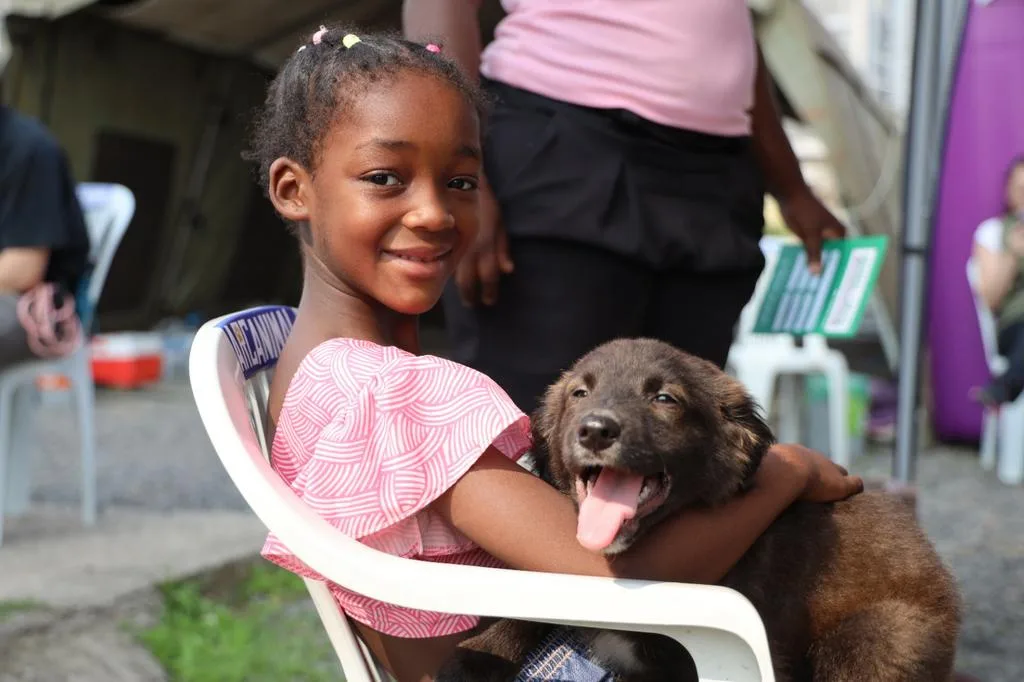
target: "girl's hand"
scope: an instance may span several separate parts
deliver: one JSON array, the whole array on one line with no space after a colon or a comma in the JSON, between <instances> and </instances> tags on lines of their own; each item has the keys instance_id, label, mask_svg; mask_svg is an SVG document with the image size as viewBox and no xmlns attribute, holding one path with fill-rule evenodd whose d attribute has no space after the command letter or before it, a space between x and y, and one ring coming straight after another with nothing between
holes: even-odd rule
<instances>
[{"instance_id":1,"label":"girl's hand","mask_svg":"<svg viewBox=\"0 0 1024 682\"><path fill-rule=\"evenodd\" d=\"M762 470L767 465L768 469L765 473L770 476L782 476L790 479L793 485L798 486L797 499L812 502L833 502L845 499L863 491L864 483L860 476L850 476L846 469L834 463L821 453L797 444L777 444L770 449L762 462Z\"/></svg>"}]
</instances>

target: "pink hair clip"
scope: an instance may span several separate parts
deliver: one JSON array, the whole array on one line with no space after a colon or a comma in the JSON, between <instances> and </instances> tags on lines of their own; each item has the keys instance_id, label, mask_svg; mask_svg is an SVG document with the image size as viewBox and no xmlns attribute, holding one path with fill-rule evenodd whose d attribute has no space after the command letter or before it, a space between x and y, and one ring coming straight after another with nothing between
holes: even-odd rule
<instances>
[{"instance_id":1,"label":"pink hair clip","mask_svg":"<svg viewBox=\"0 0 1024 682\"><path fill-rule=\"evenodd\" d=\"M433 43L430 43L425 46L426 50L432 53L439 54L441 51L441 47Z\"/></svg>"},{"instance_id":2,"label":"pink hair clip","mask_svg":"<svg viewBox=\"0 0 1024 682\"><path fill-rule=\"evenodd\" d=\"M318 31L316 31L312 37L312 43L315 45L319 45L323 37L328 31L328 30L325 26L321 25Z\"/></svg>"}]
</instances>

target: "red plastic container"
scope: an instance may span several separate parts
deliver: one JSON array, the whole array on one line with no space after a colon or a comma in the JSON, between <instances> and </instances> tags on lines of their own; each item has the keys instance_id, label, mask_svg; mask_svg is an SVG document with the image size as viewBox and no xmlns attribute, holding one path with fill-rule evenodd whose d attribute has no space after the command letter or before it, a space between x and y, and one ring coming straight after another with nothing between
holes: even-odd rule
<instances>
[{"instance_id":1,"label":"red plastic container","mask_svg":"<svg viewBox=\"0 0 1024 682\"><path fill-rule=\"evenodd\" d=\"M123 389L135 389L158 382L161 378L163 370L163 349L161 335L153 333L134 332L98 335L91 341L91 363L94 382L99 385Z\"/></svg>"}]
</instances>

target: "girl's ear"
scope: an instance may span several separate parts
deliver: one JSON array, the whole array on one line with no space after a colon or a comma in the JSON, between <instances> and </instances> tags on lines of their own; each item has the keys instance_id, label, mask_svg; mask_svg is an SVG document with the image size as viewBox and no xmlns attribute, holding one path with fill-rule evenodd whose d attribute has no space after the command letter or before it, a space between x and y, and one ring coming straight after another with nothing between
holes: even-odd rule
<instances>
[{"instance_id":1,"label":"girl's ear","mask_svg":"<svg viewBox=\"0 0 1024 682\"><path fill-rule=\"evenodd\" d=\"M274 160L269 169L268 195L276 210L285 220L295 223L304 223L309 221L312 190L312 179L309 173L299 164L285 157Z\"/></svg>"}]
</instances>

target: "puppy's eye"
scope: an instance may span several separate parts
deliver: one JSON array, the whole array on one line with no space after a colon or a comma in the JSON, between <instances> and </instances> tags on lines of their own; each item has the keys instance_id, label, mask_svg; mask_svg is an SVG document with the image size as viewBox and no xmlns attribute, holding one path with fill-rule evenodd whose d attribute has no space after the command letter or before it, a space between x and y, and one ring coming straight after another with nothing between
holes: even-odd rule
<instances>
[{"instance_id":1,"label":"puppy's eye","mask_svg":"<svg viewBox=\"0 0 1024 682\"><path fill-rule=\"evenodd\" d=\"M654 398L654 402L667 405L674 405L678 404L678 400L673 396L667 393L658 393Z\"/></svg>"},{"instance_id":2,"label":"puppy's eye","mask_svg":"<svg viewBox=\"0 0 1024 682\"><path fill-rule=\"evenodd\" d=\"M585 388L578 388L571 393L572 398L584 398L589 395L589 391Z\"/></svg>"}]
</instances>

